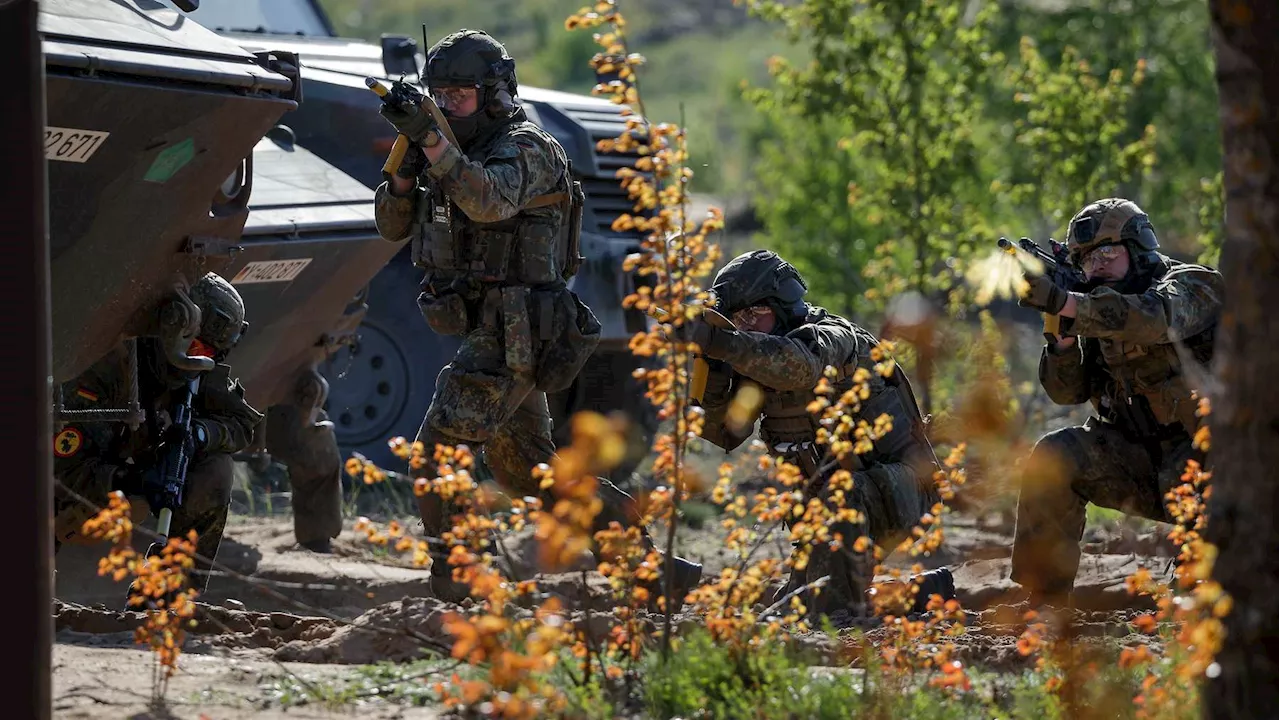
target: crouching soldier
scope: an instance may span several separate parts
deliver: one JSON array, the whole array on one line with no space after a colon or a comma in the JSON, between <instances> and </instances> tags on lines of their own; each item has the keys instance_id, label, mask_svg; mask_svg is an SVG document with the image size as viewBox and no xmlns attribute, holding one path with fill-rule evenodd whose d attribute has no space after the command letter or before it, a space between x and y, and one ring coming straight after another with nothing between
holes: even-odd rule
<instances>
[{"instance_id":1,"label":"crouching soldier","mask_svg":"<svg viewBox=\"0 0 1280 720\"><path fill-rule=\"evenodd\" d=\"M1225 293L1224 279L1215 269L1178 262L1158 252L1159 244L1148 216L1132 201L1110 197L1082 208L1069 223L1067 245L1072 264L1087 277L1088 289L1062 288L1045 275L1028 276L1029 289L1019 303L1059 317L1060 332L1042 350L1038 377L1051 400L1063 406L1091 402L1095 413L1082 426L1059 429L1039 439L1027 463L1020 483L1011 578L1027 590L1032 605L1065 605L1069 600L1081 554L1087 503L1170 523L1163 496L1177 484L1195 450L1192 440L1203 419L1196 416L1195 378L1207 376Z\"/></svg>"},{"instance_id":2,"label":"crouching soldier","mask_svg":"<svg viewBox=\"0 0 1280 720\"><path fill-rule=\"evenodd\" d=\"M795 268L771 251L759 250L736 257L717 274L711 287L716 299L715 310L732 321L733 329L718 328L699 318L679 326L677 335L698 345L711 367L702 400L706 412L703 437L728 451L743 443L758 418L760 437L774 457L780 456L800 468L806 477L808 495L830 500L829 478L843 466L853 474L852 492L846 492L844 506L858 510L862 522L836 522L830 530L843 538L837 550L828 541L814 543L807 567L793 573L785 592L799 589L825 576L830 576L821 593L800 593L811 613L830 616L838 624L843 617L864 617L874 560L852 548L861 535L891 550L939 500L932 475L939 468L905 374L898 367L888 379L876 372L872 352L879 342L872 334L845 319L803 301L808 288ZM838 371L833 384L836 398L853 387L856 370L866 369L870 395L862 401L855 418L873 424L883 413L892 417L892 431L875 441L871 452L838 462L824 462L825 447L817 444L819 420L807 407L815 400L814 390L829 365ZM725 421L732 397L746 384L756 384L764 395L760 411L738 434ZM931 575L935 582L922 582L917 602L933 593L954 597L948 572Z\"/></svg>"},{"instance_id":3,"label":"crouching soldier","mask_svg":"<svg viewBox=\"0 0 1280 720\"><path fill-rule=\"evenodd\" d=\"M65 408L75 420L56 431L54 439L55 509L55 550L64 542L82 541L81 525L98 512L66 491L72 491L99 508L107 506L112 491L144 497L155 514L173 502L165 499L160 465L175 443L184 443L190 460L180 502L172 511L169 537L180 537L195 529L197 559L191 585L200 592L207 588L209 564L216 558L228 515L233 479L233 455L247 446L262 415L246 402L243 389L224 360L247 326L243 301L233 286L217 274L208 273L190 289L189 298L180 297L164 307L161 336L136 339L137 397L144 420L134 428L124 422L94 419L130 405L133 366L128 345L119 346L77 378L62 385ZM175 407L198 376L198 389L191 400L190 433L181 433L173 422Z\"/></svg>"}]
</instances>

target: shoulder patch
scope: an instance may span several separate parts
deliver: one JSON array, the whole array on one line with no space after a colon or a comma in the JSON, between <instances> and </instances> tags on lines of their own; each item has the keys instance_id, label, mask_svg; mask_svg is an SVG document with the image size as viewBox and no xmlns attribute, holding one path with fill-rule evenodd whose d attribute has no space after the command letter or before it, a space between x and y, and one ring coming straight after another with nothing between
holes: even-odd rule
<instances>
[{"instance_id":1,"label":"shoulder patch","mask_svg":"<svg viewBox=\"0 0 1280 720\"><path fill-rule=\"evenodd\" d=\"M83 444L83 435L77 428L66 428L55 435L53 443L53 451L55 456L61 458L66 458L74 455L79 451Z\"/></svg>"}]
</instances>

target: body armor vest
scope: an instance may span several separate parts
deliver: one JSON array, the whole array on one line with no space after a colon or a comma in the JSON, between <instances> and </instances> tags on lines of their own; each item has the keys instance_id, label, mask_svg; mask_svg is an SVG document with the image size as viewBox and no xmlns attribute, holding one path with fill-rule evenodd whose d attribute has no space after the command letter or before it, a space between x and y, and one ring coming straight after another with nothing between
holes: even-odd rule
<instances>
[{"instance_id":1,"label":"body armor vest","mask_svg":"<svg viewBox=\"0 0 1280 720\"><path fill-rule=\"evenodd\" d=\"M494 131L465 153L469 160L484 163L502 139L524 136L544 152L554 153L564 171L555 191L532 199L518 214L499 222L481 223L470 219L444 192L439 183L429 181L419 202L412 239L413 263L428 272L426 283L438 296L452 291L476 298L486 287L520 285L541 288L560 286L576 272L580 263L579 240L583 195L579 182L572 179L570 164L561 146L549 135L519 114L511 123Z\"/></svg>"},{"instance_id":2,"label":"body armor vest","mask_svg":"<svg viewBox=\"0 0 1280 720\"><path fill-rule=\"evenodd\" d=\"M831 383L834 389L832 399L837 399L854 386L854 377L860 367L867 371L869 396L862 401L856 418L872 425L881 414L888 414L893 420L893 429L875 443L871 453L861 456L863 464L898 462L906 460L917 461L935 460L910 385L900 367L895 367L893 376L886 378L875 370L875 362L867 355L856 355L847 359ZM770 389L765 395L759 430L760 437L771 449L780 445L812 443L816 440L819 417L809 411L808 406L816 398L812 390L777 391ZM847 323L860 338L862 347L876 347L877 339L863 329ZM822 309L810 313L805 323L834 319ZM912 448L918 448L922 452L908 453Z\"/></svg>"},{"instance_id":3,"label":"body armor vest","mask_svg":"<svg viewBox=\"0 0 1280 720\"><path fill-rule=\"evenodd\" d=\"M1200 374L1208 374L1213 351L1217 322L1178 343L1139 345L1118 340L1084 338L1083 355L1091 402L1101 418L1118 424L1122 430L1145 440L1179 432L1194 433L1200 421L1194 414L1197 407L1183 362L1195 362ZM1152 276L1153 283L1163 278L1172 268L1165 262Z\"/></svg>"}]
</instances>

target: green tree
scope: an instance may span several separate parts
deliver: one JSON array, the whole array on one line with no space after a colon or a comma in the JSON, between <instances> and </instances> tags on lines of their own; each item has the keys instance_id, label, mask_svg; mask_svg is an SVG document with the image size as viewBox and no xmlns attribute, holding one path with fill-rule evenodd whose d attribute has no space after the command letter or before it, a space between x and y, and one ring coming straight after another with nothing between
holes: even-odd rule
<instances>
[{"instance_id":1,"label":"green tree","mask_svg":"<svg viewBox=\"0 0 1280 720\"><path fill-rule=\"evenodd\" d=\"M1211 180L1221 167L1218 103L1208 6L1204 0L1152 0L1118 3L1105 0L1078 0L1068 3L1005 3L995 21L998 48L1012 54L1023 36L1030 37L1045 58L1060 58L1071 48L1074 55L1099 71L1099 78L1116 68L1129 69L1144 62L1143 78L1122 107L1107 108L1126 121L1127 129L1119 135L1124 143L1142 136L1149 125L1159 129L1152 148L1158 160L1146 176L1127 179L1122 189L1151 215L1165 250L1194 257L1199 250L1196 240L1200 231L1199 210L1206 197L1201 190L1201 180ZM1015 106L1004 110L1011 117L1021 114Z\"/></svg>"},{"instance_id":2,"label":"green tree","mask_svg":"<svg viewBox=\"0 0 1280 720\"><path fill-rule=\"evenodd\" d=\"M1009 86L1018 114L1008 129L1016 144L1011 172L1010 198L1017 207L1035 210L1046 227L1034 228L1034 236L1055 232L1062 238L1068 219L1080 208L1098 198L1129 195L1136 181L1146 177L1155 162L1156 131L1153 125L1132 129L1129 118L1144 76L1145 63L1139 60L1130 75L1114 67L1101 78L1071 45L1064 49L1057 67L1051 66L1030 37L1023 37L1019 51L1020 62L1008 71Z\"/></svg>"},{"instance_id":3,"label":"green tree","mask_svg":"<svg viewBox=\"0 0 1280 720\"><path fill-rule=\"evenodd\" d=\"M977 12L966 13L962 3L933 0L805 0L791 5L769 0L749 0L750 12L782 25L788 39L804 48L811 60L800 66L775 58L772 87L749 90L749 98L776 125L776 141L761 148L756 197L771 243L816 272L815 284L847 305L853 305L850 290L834 291L840 283L850 283L848 270L857 267L868 283L863 297L876 305L909 288L928 295L954 287L956 263L991 235L979 202L990 182L983 182L974 128L982 116L981 85L994 58L986 38L994 6L983 2Z\"/></svg>"}]
</instances>

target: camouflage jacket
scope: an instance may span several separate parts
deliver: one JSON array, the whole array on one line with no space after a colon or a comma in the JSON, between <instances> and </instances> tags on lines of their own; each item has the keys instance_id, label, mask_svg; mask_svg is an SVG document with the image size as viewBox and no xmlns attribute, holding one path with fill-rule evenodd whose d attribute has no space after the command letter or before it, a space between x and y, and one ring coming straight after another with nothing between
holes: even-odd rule
<instances>
[{"instance_id":1,"label":"camouflage jacket","mask_svg":"<svg viewBox=\"0 0 1280 720\"><path fill-rule=\"evenodd\" d=\"M1101 418L1128 424L1131 399L1143 398L1150 407L1152 421L1159 426L1178 426L1191 433L1198 424L1192 394L1198 377L1205 375L1212 355L1213 335L1221 314L1226 285L1221 274L1212 268L1179 262L1163 256L1146 291L1127 295L1109 287L1098 288L1078 298L1077 314L1070 331L1077 335L1077 343L1060 351L1046 345L1040 359L1039 378L1049 397L1057 404L1068 405L1091 402Z\"/></svg>"},{"instance_id":2,"label":"camouflage jacket","mask_svg":"<svg viewBox=\"0 0 1280 720\"><path fill-rule=\"evenodd\" d=\"M168 424L173 391L183 380L180 372L168 364L158 343L141 338L138 342L139 398L149 420L134 431L121 423L78 423L71 426L84 433L87 453L102 459L122 460L152 450L156 440L153 436ZM199 391L193 402L193 419L199 421L209 433L205 453L236 453L248 446L263 416L244 399L244 386L230 376L230 366L219 364L202 376ZM127 407L128 364L125 348L120 346L81 375L63 385L64 405L73 410Z\"/></svg>"},{"instance_id":3,"label":"camouflage jacket","mask_svg":"<svg viewBox=\"0 0 1280 720\"><path fill-rule=\"evenodd\" d=\"M756 419L760 420L759 437L772 449L788 443L813 443L816 439L819 419L807 409L815 398L814 390L828 365L836 369L833 401L854 386L854 377L860 368L866 370L867 395L853 413L855 422L864 421L873 426L883 413L892 418L892 430L874 443L874 450L860 457L864 465L901 465L918 478L931 478L935 465L932 450L924 436L918 410L899 367L888 380L876 371L871 355L878 342L871 333L819 307L811 307L804 324L782 336L746 331L731 332L726 351L713 361L702 403L706 413L703 437L728 451L738 446L748 435ZM761 386L765 401L756 416L735 431L725 420L735 391L749 381Z\"/></svg>"},{"instance_id":4,"label":"camouflage jacket","mask_svg":"<svg viewBox=\"0 0 1280 720\"><path fill-rule=\"evenodd\" d=\"M557 141L518 112L512 120L481 137L465 152L451 144L437 163L429 165L412 192L397 197L385 181L375 191L375 219L380 235L389 241L414 240L414 262L437 278L450 280L459 275L483 274L530 278L528 285L558 281L563 262L557 251L558 235L567 218L565 206L558 202L539 205L536 200L568 191L569 173L567 156ZM432 233L440 224L436 219L445 212L450 219L435 237ZM438 189L441 195L435 215L427 211ZM504 243L514 243L515 247L499 247Z\"/></svg>"}]
</instances>

